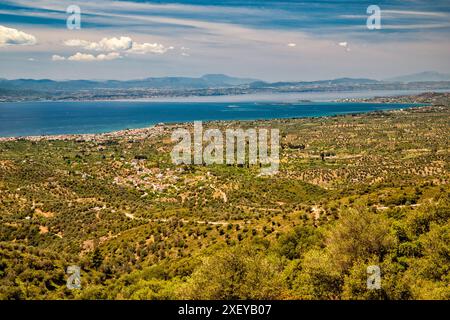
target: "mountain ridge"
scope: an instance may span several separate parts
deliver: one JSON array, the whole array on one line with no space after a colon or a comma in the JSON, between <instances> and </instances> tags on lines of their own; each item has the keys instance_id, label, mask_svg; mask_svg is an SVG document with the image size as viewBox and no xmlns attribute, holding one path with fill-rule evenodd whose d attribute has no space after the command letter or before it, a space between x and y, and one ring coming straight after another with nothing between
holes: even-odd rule
<instances>
[{"instance_id":1,"label":"mountain ridge","mask_svg":"<svg viewBox=\"0 0 450 320\"><path fill-rule=\"evenodd\" d=\"M10 80L4 79L0 79L0 89L21 90L25 89L38 91L59 90L74 90L97 89L162 89L201 89L223 87L247 86L252 87L265 87L270 86L277 87L289 85L311 85L315 84L319 85L346 84L363 84L378 83L379 81L371 79L361 78L340 78L327 80L309 81L287 81L269 82L251 78L246 78L234 77L222 74L206 74L200 77L181 77L177 76L169 77L150 77L142 79L128 80L62 80L62 81L47 79L14 79Z\"/></svg>"},{"instance_id":2,"label":"mountain ridge","mask_svg":"<svg viewBox=\"0 0 450 320\"><path fill-rule=\"evenodd\" d=\"M184 77L180 76L164 77L150 77L141 79L129 80L62 80L40 79L14 79L10 80L0 78L0 91L24 91L45 92L49 94L61 92L77 92L89 90L93 91L98 90L148 90L170 91L195 90L247 90L290 90L294 88L303 90L308 89L322 89L327 88L333 90L339 87L359 88L366 87L385 87L391 85L417 85L428 86L432 83L438 84L442 81L447 88L450 81L450 74L444 74L432 71L426 71L421 73L397 77L390 80L378 80L367 78L356 78L344 77L332 79L309 81L283 81L271 82L250 78L233 77L223 74L208 74L198 77Z\"/></svg>"},{"instance_id":3,"label":"mountain ridge","mask_svg":"<svg viewBox=\"0 0 450 320\"><path fill-rule=\"evenodd\" d=\"M433 81L450 81L450 74L445 73L441 73L434 71L423 71L423 72L404 75L402 76L393 77L385 79L385 81L392 82L412 82Z\"/></svg>"}]
</instances>

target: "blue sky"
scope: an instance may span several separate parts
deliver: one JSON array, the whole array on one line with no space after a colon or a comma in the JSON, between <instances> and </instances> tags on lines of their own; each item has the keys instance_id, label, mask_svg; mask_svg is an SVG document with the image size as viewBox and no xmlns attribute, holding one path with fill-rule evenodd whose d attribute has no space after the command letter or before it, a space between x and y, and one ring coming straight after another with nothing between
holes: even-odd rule
<instances>
[{"instance_id":1,"label":"blue sky","mask_svg":"<svg viewBox=\"0 0 450 320\"><path fill-rule=\"evenodd\" d=\"M332 1L255 1L245 0L213 1L197 0L170 2L166 1L124 1L98 0L94 1L38 0L3 0L0 4L0 78L100 79L131 79L155 76L198 76L208 73L223 73L272 81L281 80L312 80L342 77L365 77L381 79L399 75L430 70L450 73L450 1ZM81 30L68 30L66 24L68 5L78 5L81 10ZM368 5L378 5L381 9L381 30L369 30L366 26Z\"/></svg>"}]
</instances>

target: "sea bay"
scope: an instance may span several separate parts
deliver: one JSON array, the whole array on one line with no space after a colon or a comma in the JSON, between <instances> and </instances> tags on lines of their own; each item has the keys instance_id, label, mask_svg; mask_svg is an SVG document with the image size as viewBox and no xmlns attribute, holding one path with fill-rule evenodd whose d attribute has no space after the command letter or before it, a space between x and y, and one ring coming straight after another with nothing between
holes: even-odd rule
<instances>
[{"instance_id":1,"label":"sea bay","mask_svg":"<svg viewBox=\"0 0 450 320\"><path fill-rule=\"evenodd\" d=\"M204 102L168 101L164 102L150 101L81 101L43 102L24 102L0 103L0 137L67 134L103 133L119 130L147 127L159 123L166 123L219 120L249 120L327 116L406 108L415 105L411 104L387 103L358 103L336 102L281 102L259 101Z\"/></svg>"}]
</instances>

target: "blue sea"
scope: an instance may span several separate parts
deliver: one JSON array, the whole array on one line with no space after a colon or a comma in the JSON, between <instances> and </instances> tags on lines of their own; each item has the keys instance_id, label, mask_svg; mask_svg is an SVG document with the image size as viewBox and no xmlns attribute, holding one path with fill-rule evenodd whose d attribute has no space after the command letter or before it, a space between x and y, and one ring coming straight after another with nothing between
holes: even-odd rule
<instances>
[{"instance_id":1,"label":"blue sea","mask_svg":"<svg viewBox=\"0 0 450 320\"><path fill-rule=\"evenodd\" d=\"M104 101L80 102L34 102L0 103L0 137L66 134L100 133L135 128L147 127L159 123L190 122L197 120L205 121L212 120L247 120L327 116L352 113L360 113L378 110L400 109L414 106L410 104L343 103L329 102L291 102L287 103L277 102L253 102L249 101L237 102L206 102L198 101L194 102L176 101L166 102L144 101Z\"/></svg>"}]
</instances>

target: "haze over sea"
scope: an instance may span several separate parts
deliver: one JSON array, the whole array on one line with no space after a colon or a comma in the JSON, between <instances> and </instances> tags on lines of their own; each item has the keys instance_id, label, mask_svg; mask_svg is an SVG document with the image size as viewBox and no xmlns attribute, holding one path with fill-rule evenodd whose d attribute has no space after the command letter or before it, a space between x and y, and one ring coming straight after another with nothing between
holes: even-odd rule
<instances>
[{"instance_id":1,"label":"haze over sea","mask_svg":"<svg viewBox=\"0 0 450 320\"><path fill-rule=\"evenodd\" d=\"M208 101L191 101L175 99L171 101L85 101L0 103L0 137L70 134L102 133L126 129L147 127L159 123L190 122L197 120L205 121L218 120L248 120L329 116L334 115L406 108L415 105L409 104L351 103L320 101L316 95L289 96L285 96L282 100L276 96L256 98L251 102L246 96L243 100L235 97L229 97L228 101L223 101L228 97L220 97L215 101L208 96ZM314 98L315 102L291 102L300 98L307 99ZM331 100L337 96L326 95ZM269 98L281 100L274 101Z\"/></svg>"}]
</instances>

